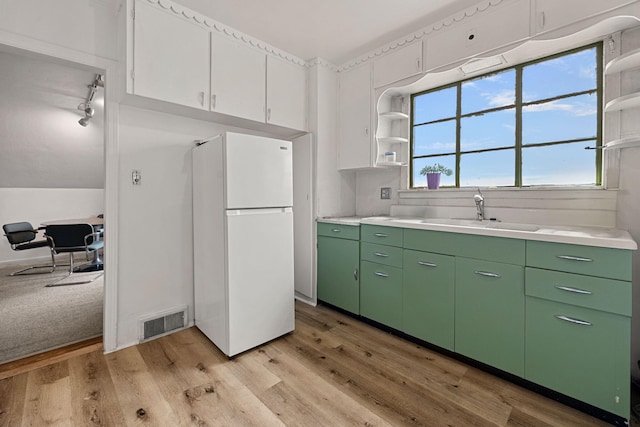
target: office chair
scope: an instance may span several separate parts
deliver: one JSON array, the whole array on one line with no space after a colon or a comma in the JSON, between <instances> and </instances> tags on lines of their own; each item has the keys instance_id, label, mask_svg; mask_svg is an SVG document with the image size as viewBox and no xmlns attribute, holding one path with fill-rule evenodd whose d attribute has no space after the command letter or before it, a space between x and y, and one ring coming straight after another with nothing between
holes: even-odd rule
<instances>
[{"instance_id":1,"label":"office chair","mask_svg":"<svg viewBox=\"0 0 640 427\"><path fill-rule=\"evenodd\" d=\"M47 238L35 240L38 232L29 222L18 222L3 225L3 229L12 249L18 251L46 247L51 248L51 241ZM11 276L50 273L55 271L56 265L53 251L50 249L52 261L51 265L37 265L22 269L9 274ZM50 271L42 271L27 273L23 272L35 269L41 269L46 267Z\"/></svg>"},{"instance_id":2,"label":"office chair","mask_svg":"<svg viewBox=\"0 0 640 427\"><path fill-rule=\"evenodd\" d=\"M50 225L46 227L45 235L51 240L52 250L55 254L68 253L70 257L69 270L68 274L62 278L50 284L45 285L48 287L74 285L90 283L101 277L104 273L102 272L90 280L83 280L75 282L61 282L74 274L74 252L85 252L88 259L90 252L96 251L104 247L104 241L100 239L100 232L96 232L91 224L65 224L63 225Z\"/></svg>"}]
</instances>

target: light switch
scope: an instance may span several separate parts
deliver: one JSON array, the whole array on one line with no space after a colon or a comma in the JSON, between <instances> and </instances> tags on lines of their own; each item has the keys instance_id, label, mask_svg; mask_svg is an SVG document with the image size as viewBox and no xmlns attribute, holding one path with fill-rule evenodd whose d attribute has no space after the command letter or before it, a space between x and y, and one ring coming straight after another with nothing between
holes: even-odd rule
<instances>
[{"instance_id":1,"label":"light switch","mask_svg":"<svg viewBox=\"0 0 640 427\"><path fill-rule=\"evenodd\" d=\"M132 173L132 184L135 185L140 185L141 183L141 171L137 170L133 170Z\"/></svg>"},{"instance_id":2,"label":"light switch","mask_svg":"<svg viewBox=\"0 0 640 427\"><path fill-rule=\"evenodd\" d=\"M390 199L391 197L391 188L389 187L383 187L381 188L380 197L382 199Z\"/></svg>"}]
</instances>

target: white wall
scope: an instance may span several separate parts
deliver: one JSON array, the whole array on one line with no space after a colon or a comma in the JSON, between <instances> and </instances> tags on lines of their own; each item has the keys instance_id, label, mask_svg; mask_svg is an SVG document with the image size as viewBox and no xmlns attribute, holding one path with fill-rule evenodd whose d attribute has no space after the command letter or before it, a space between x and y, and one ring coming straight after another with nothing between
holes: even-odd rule
<instances>
[{"instance_id":1,"label":"white wall","mask_svg":"<svg viewBox=\"0 0 640 427\"><path fill-rule=\"evenodd\" d=\"M104 191L100 189L12 188L0 188L0 224L27 221L37 228L43 222L51 220L75 218L85 218L89 216L95 216L104 212ZM49 249L37 249L25 251L12 251L7 239L3 237L3 242L0 246L0 264L20 263L20 262L42 257L50 257Z\"/></svg>"},{"instance_id":2,"label":"white wall","mask_svg":"<svg viewBox=\"0 0 640 427\"><path fill-rule=\"evenodd\" d=\"M0 29L6 31L83 52L106 58L117 59L116 40L116 6L121 1L107 0L59 0L53 1L31 0L2 0L0 8Z\"/></svg>"},{"instance_id":3,"label":"white wall","mask_svg":"<svg viewBox=\"0 0 640 427\"><path fill-rule=\"evenodd\" d=\"M0 52L0 154L0 187L47 188L91 188L102 189L104 185L104 91L101 87L96 92L92 106L96 112L86 128L77 123L85 114L76 107L86 101L89 92L88 85L94 81L96 75L94 71L37 57Z\"/></svg>"},{"instance_id":4,"label":"white wall","mask_svg":"<svg viewBox=\"0 0 640 427\"><path fill-rule=\"evenodd\" d=\"M214 124L125 106L121 106L119 131L120 151L119 249L118 294L118 348L138 343L138 320L142 317L172 308L187 305L189 309L189 321L193 322L193 283L191 157L192 141L220 133L223 128ZM134 169L141 171L142 176L141 185L132 185L131 174Z\"/></svg>"}]
</instances>

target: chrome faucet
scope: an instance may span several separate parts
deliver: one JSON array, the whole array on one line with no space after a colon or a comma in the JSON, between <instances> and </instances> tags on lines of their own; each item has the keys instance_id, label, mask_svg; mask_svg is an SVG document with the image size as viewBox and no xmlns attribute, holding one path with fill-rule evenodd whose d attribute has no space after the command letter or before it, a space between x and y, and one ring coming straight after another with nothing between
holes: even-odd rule
<instances>
[{"instance_id":1,"label":"chrome faucet","mask_svg":"<svg viewBox=\"0 0 640 427\"><path fill-rule=\"evenodd\" d=\"M477 218L478 222L483 220L485 215L484 210L484 196L478 187L478 194L474 194L474 199L477 210Z\"/></svg>"}]
</instances>

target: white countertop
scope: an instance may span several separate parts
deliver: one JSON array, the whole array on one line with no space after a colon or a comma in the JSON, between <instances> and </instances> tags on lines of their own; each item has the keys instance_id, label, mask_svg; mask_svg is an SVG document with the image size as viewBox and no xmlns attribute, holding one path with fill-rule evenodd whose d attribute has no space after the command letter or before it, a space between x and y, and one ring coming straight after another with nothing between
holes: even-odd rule
<instances>
[{"instance_id":1,"label":"white countertop","mask_svg":"<svg viewBox=\"0 0 640 427\"><path fill-rule=\"evenodd\" d=\"M317 221L341 224L348 224L352 225L363 224L378 225L416 229L440 231L511 238L583 245L620 249L637 250L637 244L627 231L609 228L529 224L511 223L496 221L478 221L471 219L415 218L377 216L379 217L366 217L322 218Z\"/></svg>"},{"instance_id":2,"label":"white countertop","mask_svg":"<svg viewBox=\"0 0 640 427\"><path fill-rule=\"evenodd\" d=\"M348 225L358 226L363 218L364 217L353 216L349 217L340 217L318 218L317 221L319 222Z\"/></svg>"}]
</instances>

